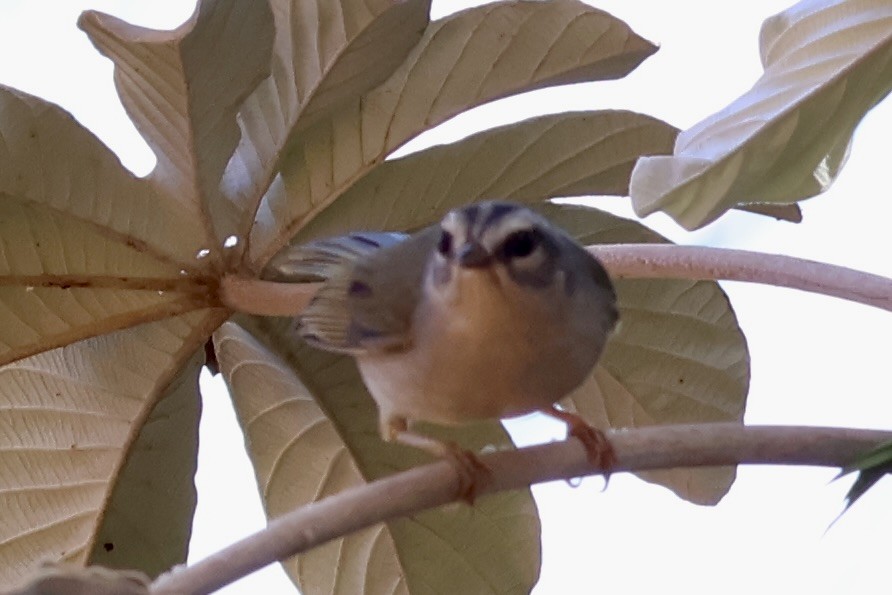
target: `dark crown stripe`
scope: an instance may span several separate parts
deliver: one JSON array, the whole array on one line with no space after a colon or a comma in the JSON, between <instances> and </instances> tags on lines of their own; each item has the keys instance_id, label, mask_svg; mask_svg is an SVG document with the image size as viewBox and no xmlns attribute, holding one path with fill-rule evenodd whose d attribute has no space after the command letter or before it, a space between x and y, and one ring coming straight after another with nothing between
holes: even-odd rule
<instances>
[{"instance_id":1,"label":"dark crown stripe","mask_svg":"<svg viewBox=\"0 0 892 595\"><path fill-rule=\"evenodd\" d=\"M499 220L512 213L516 212L519 208L514 205L503 203L492 203L481 226L481 229L485 229L493 225Z\"/></svg>"},{"instance_id":2,"label":"dark crown stripe","mask_svg":"<svg viewBox=\"0 0 892 595\"><path fill-rule=\"evenodd\" d=\"M461 211L464 218L466 222L466 226L469 228L473 227L480 213L480 206L475 204L466 207Z\"/></svg>"}]
</instances>

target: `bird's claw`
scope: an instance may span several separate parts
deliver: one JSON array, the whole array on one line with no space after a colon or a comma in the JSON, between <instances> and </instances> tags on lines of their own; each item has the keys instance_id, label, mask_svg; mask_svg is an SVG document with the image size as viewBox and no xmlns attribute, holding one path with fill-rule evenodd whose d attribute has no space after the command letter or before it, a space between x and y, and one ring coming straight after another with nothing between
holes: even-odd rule
<instances>
[{"instance_id":1,"label":"bird's claw","mask_svg":"<svg viewBox=\"0 0 892 595\"><path fill-rule=\"evenodd\" d=\"M456 470L459 480L458 488L456 497L472 507L477 496L485 485L492 480L492 469L482 461L476 453L461 448L453 443L444 443L443 458Z\"/></svg>"},{"instance_id":2,"label":"bird's claw","mask_svg":"<svg viewBox=\"0 0 892 595\"><path fill-rule=\"evenodd\" d=\"M617 461L615 450L603 432L587 424L573 424L568 427L568 436L577 438L582 444L586 452L588 461L602 470L605 480L604 489L606 489L610 479L611 471Z\"/></svg>"}]
</instances>

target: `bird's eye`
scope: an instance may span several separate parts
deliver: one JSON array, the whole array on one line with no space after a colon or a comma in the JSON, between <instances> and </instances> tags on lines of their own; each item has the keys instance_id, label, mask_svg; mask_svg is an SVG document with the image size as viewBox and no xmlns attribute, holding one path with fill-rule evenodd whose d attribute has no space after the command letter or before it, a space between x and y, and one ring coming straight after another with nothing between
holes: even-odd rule
<instances>
[{"instance_id":1,"label":"bird's eye","mask_svg":"<svg viewBox=\"0 0 892 595\"><path fill-rule=\"evenodd\" d=\"M453 237L451 233L445 230L443 230L440 236L437 246L437 250L442 256L447 257L451 255L453 248Z\"/></svg>"},{"instance_id":2,"label":"bird's eye","mask_svg":"<svg viewBox=\"0 0 892 595\"><path fill-rule=\"evenodd\" d=\"M522 230L511 233L504 241L502 245L502 252L506 259L519 258L523 258L529 256L535 250L539 243L539 236L534 230Z\"/></svg>"}]
</instances>

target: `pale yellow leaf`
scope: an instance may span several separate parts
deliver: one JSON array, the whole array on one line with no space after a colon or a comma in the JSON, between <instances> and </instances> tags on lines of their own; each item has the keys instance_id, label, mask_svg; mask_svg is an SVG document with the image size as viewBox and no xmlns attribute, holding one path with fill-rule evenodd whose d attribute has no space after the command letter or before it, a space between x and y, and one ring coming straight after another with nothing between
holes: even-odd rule
<instances>
[{"instance_id":1,"label":"pale yellow leaf","mask_svg":"<svg viewBox=\"0 0 892 595\"><path fill-rule=\"evenodd\" d=\"M353 99L385 80L402 61L421 36L428 22L430 0L412 0L397 2L390 0L348 0L337 2L329 0L276 0L272 3L275 19L276 37L271 74L244 103L238 116L243 136L224 178L224 198L240 206L252 216L242 222L249 226L253 221L253 214L279 163L280 157L299 130L320 119L348 100ZM238 234L248 233L246 228Z\"/></svg>"},{"instance_id":2,"label":"pale yellow leaf","mask_svg":"<svg viewBox=\"0 0 892 595\"><path fill-rule=\"evenodd\" d=\"M659 120L633 112L602 111L598 112L573 112L539 117L479 133L454 144L436 147L382 164L351 187L330 206L307 224L295 238L297 242L354 230L409 230L435 222L450 209L479 200L496 198L527 202L537 202L549 197L588 195L626 195L630 171L639 155L669 152L676 132L674 128Z\"/></svg>"},{"instance_id":3,"label":"pale yellow leaf","mask_svg":"<svg viewBox=\"0 0 892 595\"><path fill-rule=\"evenodd\" d=\"M254 335L229 322L214 334L218 357L233 398L255 468L268 515L272 517L362 482L374 479L429 460L421 451L384 443L378 435L377 412L351 359L313 350L295 341L290 321L281 319L244 320ZM287 571L307 595L318 593L526 593L537 580L539 564L539 526L535 505L528 490L478 499L473 508L458 504L372 528L319 547L284 564ZM467 448L479 449L488 444L507 446L511 441L497 423L486 423L447 433Z\"/></svg>"},{"instance_id":4,"label":"pale yellow leaf","mask_svg":"<svg viewBox=\"0 0 892 595\"><path fill-rule=\"evenodd\" d=\"M163 494L172 485L158 476L166 472L181 480L194 465L195 442L187 434L156 442L154 433L166 423L184 429L194 426L197 407L182 404L189 396L188 380L174 380L210 331L222 320L219 311L203 311L123 330L37 355L0 368L0 508L4 522L0 524L0 584L15 585L34 573L41 562L65 560L84 565L94 557L100 535L114 543L122 561L144 563L153 573L175 562L183 554L189 528L182 523L189 516L193 499L188 494ZM106 507L134 490L143 493L146 479L158 481L129 512L144 511L134 518ZM179 411L186 419L165 422L162 413ZM159 497L164 507L150 512L144 506L159 503ZM194 364L184 374L195 376ZM162 452L145 452L154 445ZM113 563L115 556L107 556L104 561Z\"/></svg>"},{"instance_id":5,"label":"pale yellow leaf","mask_svg":"<svg viewBox=\"0 0 892 595\"><path fill-rule=\"evenodd\" d=\"M14 91L0 89L0 364L94 335L204 307L213 299L213 292L195 251L200 249L183 211L127 172L104 146L63 111L39 99Z\"/></svg>"},{"instance_id":6,"label":"pale yellow leaf","mask_svg":"<svg viewBox=\"0 0 892 595\"><path fill-rule=\"evenodd\" d=\"M304 128L332 112L344 102L355 98L384 82L403 61L422 36L428 24L431 0L404 0L397 2L390 0L343 0L339 3L317 0L319 13L332 9L338 11L341 22L338 42L314 38L321 33L331 35L333 29L330 25L323 31L315 31L316 35L293 36L306 46L293 55L293 63L306 67L319 68L319 72L302 78L305 86L313 88L312 95L306 92L298 122L299 128ZM310 45L317 48L331 46L331 56L322 56L318 66L305 59Z\"/></svg>"},{"instance_id":7,"label":"pale yellow leaf","mask_svg":"<svg viewBox=\"0 0 892 595\"><path fill-rule=\"evenodd\" d=\"M220 185L223 172L240 138L236 115L243 101L269 73L273 39L272 16L267 2L245 2L237 0L199 1L196 11L187 23L172 31L160 31L134 26L109 15L92 11L84 12L79 23L98 49L115 63L115 82L124 107L152 149L158 161L149 179L170 200L177 201L193 227L192 236L201 236L205 248L210 249L209 260L218 261L225 237L235 234L244 215L230 202L221 200Z\"/></svg>"},{"instance_id":8,"label":"pale yellow leaf","mask_svg":"<svg viewBox=\"0 0 892 595\"><path fill-rule=\"evenodd\" d=\"M592 425L602 428L633 428L669 422L658 420L645 409L638 397L604 366L600 364L581 386L562 401L562 405L578 413ZM734 467L674 469L634 472L642 479L668 487L681 497L697 504L715 504L726 494L736 476ZM697 419L687 421L707 421Z\"/></svg>"},{"instance_id":9,"label":"pale yellow leaf","mask_svg":"<svg viewBox=\"0 0 892 595\"><path fill-rule=\"evenodd\" d=\"M214 309L217 277L235 259L223 250L229 233L254 214L221 199L222 174L241 136L236 115L244 99L269 72L274 23L267 2L201 1L191 21L169 33L138 28L98 13L86 13L80 22L98 48L115 63L115 80L125 107L159 159L149 179L135 179L98 141L58 108L17 92L0 90L0 329L0 361L8 361L86 337L151 320L168 318L35 355L0 370L0 509L5 510L0 539L0 582L20 581L39 561L60 559L139 567L154 574L184 560L194 499L193 475L198 411L194 381L199 359L190 357L227 313ZM383 79L402 58L391 55L388 71L374 74L353 47L317 86L323 91L313 113L318 116L339 101L339 92L357 93ZM356 37L385 44L395 23L390 19ZM351 31L356 29L355 12L343 20Z\"/></svg>"},{"instance_id":10,"label":"pale yellow leaf","mask_svg":"<svg viewBox=\"0 0 892 595\"><path fill-rule=\"evenodd\" d=\"M142 420L135 442L129 445L126 460L118 471L113 487L104 505L101 525L94 536L92 552L88 556L88 563L122 569L137 568L153 577L186 561L193 515L197 499L194 478L197 463L198 429L201 402L198 389L198 376L205 355L200 349L180 369L146 419Z\"/></svg>"},{"instance_id":11,"label":"pale yellow leaf","mask_svg":"<svg viewBox=\"0 0 892 595\"><path fill-rule=\"evenodd\" d=\"M203 246L192 229L194 224L185 217L186 212L170 198L158 193L126 170L114 154L63 110L41 99L16 90L0 87L0 203L14 201L57 212L62 215L107 229L110 236L149 252L163 262L176 262L190 270L197 268L194 257Z\"/></svg>"},{"instance_id":12,"label":"pale yellow leaf","mask_svg":"<svg viewBox=\"0 0 892 595\"><path fill-rule=\"evenodd\" d=\"M749 358L746 341L726 296L716 282L658 279L615 279L621 322L610 340L600 363L586 383L568 397L570 404L591 423L600 427L637 427L656 424L742 421L749 382ZM546 205L542 212L584 244L666 241L639 223L623 219L595 209L565 205ZM637 475L668 487L684 498L700 504L714 504L727 492L735 477L735 468L689 469L641 473Z\"/></svg>"},{"instance_id":13,"label":"pale yellow leaf","mask_svg":"<svg viewBox=\"0 0 892 595\"><path fill-rule=\"evenodd\" d=\"M662 209L689 230L705 225L736 205L751 203L791 203L824 192L834 181L845 162L854 129L866 113L892 90L892 5L886 0L805 0L764 22L760 38L760 49L765 72L752 88L730 105L679 135L673 156L644 157L636 166L631 181L632 203L640 217Z\"/></svg>"},{"instance_id":14,"label":"pale yellow leaf","mask_svg":"<svg viewBox=\"0 0 892 595\"><path fill-rule=\"evenodd\" d=\"M623 77L656 49L621 21L578 0L556 0L552 2L512 1L491 3L461 12L432 23L403 64L381 86L347 103L335 115L307 129L283 161L281 176L276 178L260 206L250 240L252 265L259 267L317 213L411 138L463 111L501 97L552 85Z\"/></svg>"}]
</instances>

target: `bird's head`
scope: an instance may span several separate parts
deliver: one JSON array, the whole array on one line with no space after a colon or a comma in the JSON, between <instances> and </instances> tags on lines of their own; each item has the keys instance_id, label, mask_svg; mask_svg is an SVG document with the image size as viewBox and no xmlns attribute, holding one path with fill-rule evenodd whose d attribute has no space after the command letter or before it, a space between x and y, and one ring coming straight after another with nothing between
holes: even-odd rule
<instances>
[{"instance_id":1,"label":"bird's head","mask_svg":"<svg viewBox=\"0 0 892 595\"><path fill-rule=\"evenodd\" d=\"M544 218L521 205L489 200L449 212L440 223L439 237L430 264L430 274L434 287L447 291L471 280L498 285L502 291L510 292L527 289L544 289L552 286L559 276L560 239L557 232Z\"/></svg>"}]
</instances>

